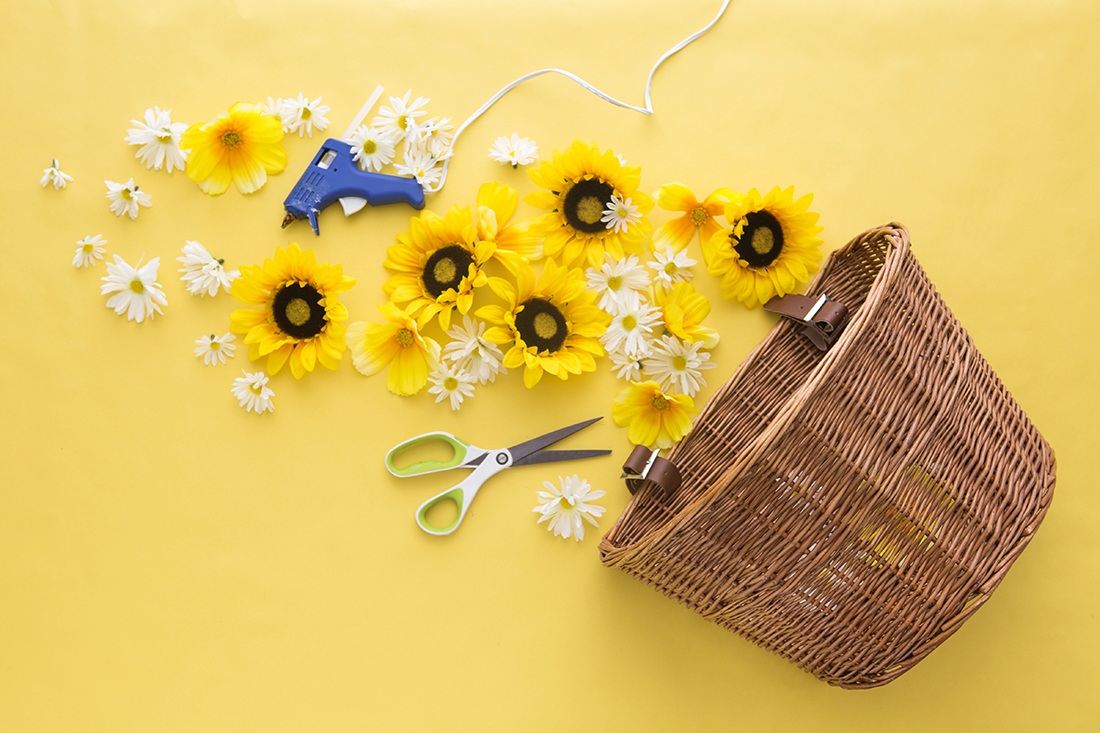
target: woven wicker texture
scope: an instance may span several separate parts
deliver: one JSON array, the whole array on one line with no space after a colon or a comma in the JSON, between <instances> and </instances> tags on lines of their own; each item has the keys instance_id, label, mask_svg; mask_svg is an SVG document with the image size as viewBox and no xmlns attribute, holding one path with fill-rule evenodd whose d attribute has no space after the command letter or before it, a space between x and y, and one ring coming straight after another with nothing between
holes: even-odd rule
<instances>
[{"instance_id":1,"label":"woven wicker texture","mask_svg":"<svg viewBox=\"0 0 1100 733\"><path fill-rule=\"evenodd\" d=\"M907 229L893 224L865 233L832 255L807 292L846 303L852 315L847 328L829 352L819 352L791 321L778 324L697 417L693 431L668 455L684 475L683 485L671 498L647 481L600 544L602 562L631 573L712 620L785 657L826 682L855 689L889 683L924 658L984 604L1036 531L1049 505L1055 482L1054 453L983 359L910 252Z\"/></svg>"}]
</instances>

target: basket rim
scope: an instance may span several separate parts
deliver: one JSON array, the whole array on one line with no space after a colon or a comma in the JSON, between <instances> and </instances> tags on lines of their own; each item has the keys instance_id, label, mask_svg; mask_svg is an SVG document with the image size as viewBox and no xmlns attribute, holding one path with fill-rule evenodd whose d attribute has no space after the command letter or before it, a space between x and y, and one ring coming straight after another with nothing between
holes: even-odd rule
<instances>
[{"instance_id":1,"label":"basket rim","mask_svg":"<svg viewBox=\"0 0 1100 733\"><path fill-rule=\"evenodd\" d=\"M753 439L751 444L736 457L732 465L695 499L666 522L632 542L620 545L612 543L608 538L618 526L618 520L601 539L599 550L605 563L630 553L641 552L671 535L702 512L716 497L720 486L750 468L767 449L786 432L787 427L819 385L831 372L835 363L843 357L866 325L879 311L886 293L897 277L910 247L909 231L903 224L892 222L864 232L830 254L824 266L807 287L806 294L812 296L820 295L818 288L833 268L836 260L867 241L884 239L887 245L886 259L868 291L867 298L802 386L790 395L767 428ZM734 389L745 379L750 367L789 324L785 319L780 318L766 336L740 363L729 381L713 395L707 405L693 420L693 426L708 416L716 397L727 390ZM667 458L674 463L682 442L671 450Z\"/></svg>"}]
</instances>

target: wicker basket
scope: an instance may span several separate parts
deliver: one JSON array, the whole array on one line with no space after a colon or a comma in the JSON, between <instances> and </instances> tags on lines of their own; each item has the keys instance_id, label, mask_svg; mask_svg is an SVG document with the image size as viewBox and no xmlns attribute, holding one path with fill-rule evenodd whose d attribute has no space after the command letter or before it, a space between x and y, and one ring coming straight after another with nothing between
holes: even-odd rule
<instances>
[{"instance_id":1,"label":"wicker basket","mask_svg":"<svg viewBox=\"0 0 1100 733\"><path fill-rule=\"evenodd\" d=\"M854 689L888 684L925 657L983 605L1043 521L1056 482L1054 453L983 359L910 252L907 229L893 224L865 233L832 255L808 291L846 304L852 317L831 349L821 352L788 321L778 324L698 416L692 432L668 456L683 476L683 484L670 497L654 482L646 480L600 545L603 564L622 568L712 620L781 655L825 681Z\"/></svg>"}]
</instances>

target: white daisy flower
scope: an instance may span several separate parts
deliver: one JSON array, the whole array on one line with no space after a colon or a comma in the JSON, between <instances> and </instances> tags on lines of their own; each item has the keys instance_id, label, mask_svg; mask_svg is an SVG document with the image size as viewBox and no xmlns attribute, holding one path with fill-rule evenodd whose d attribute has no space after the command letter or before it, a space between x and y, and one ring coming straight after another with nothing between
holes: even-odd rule
<instances>
[{"instance_id":1,"label":"white daisy flower","mask_svg":"<svg viewBox=\"0 0 1100 733\"><path fill-rule=\"evenodd\" d=\"M458 367L441 362L435 371L428 375L428 380L434 385L427 390L431 394L436 394L436 404L449 396L451 410L459 411L464 397L473 397L474 385L472 377L465 371Z\"/></svg>"},{"instance_id":2,"label":"white daisy flower","mask_svg":"<svg viewBox=\"0 0 1100 733\"><path fill-rule=\"evenodd\" d=\"M615 192L603 214L601 221L605 223L607 228L619 232L625 231L629 225L639 222L641 218L638 206L632 204L631 199Z\"/></svg>"},{"instance_id":3,"label":"white daisy flower","mask_svg":"<svg viewBox=\"0 0 1100 733\"><path fill-rule=\"evenodd\" d=\"M407 154L402 163L395 164L395 169L399 175L411 175L424 187L433 185L440 179L441 173L439 166L441 161L432 157L426 150Z\"/></svg>"},{"instance_id":4,"label":"white daisy flower","mask_svg":"<svg viewBox=\"0 0 1100 733\"><path fill-rule=\"evenodd\" d=\"M402 98L389 97L390 106L382 106L379 110L379 115L372 120L372 125L389 134L396 144L406 137L409 120L424 116L427 112L422 107L430 102L430 98L417 97L410 105L411 90L408 90Z\"/></svg>"},{"instance_id":5,"label":"white daisy flower","mask_svg":"<svg viewBox=\"0 0 1100 733\"><path fill-rule=\"evenodd\" d=\"M612 362L612 370L618 378L633 382L638 382L643 381L642 371L644 355L640 357L629 355L619 352L614 352L609 354L610 361Z\"/></svg>"},{"instance_id":6,"label":"white daisy flower","mask_svg":"<svg viewBox=\"0 0 1100 733\"><path fill-rule=\"evenodd\" d=\"M700 371L717 367L710 359L709 352L699 351L703 342L688 343L672 335L667 334L653 342L650 354L643 362L643 372L659 383L662 390L671 390L693 397L706 383Z\"/></svg>"},{"instance_id":7,"label":"white daisy flower","mask_svg":"<svg viewBox=\"0 0 1100 733\"><path fill-rule=\"evenodd\" d=\"M600 308L613 315L617 314L623 307L636 306L640 299L640 291L645 290L649 283L649 275L641 265L637 256L632 255L616 262L610 253L605 253L605 262L600 269L588 268L586 276L589 290L599 293L601 298L598 304Z\"/></svg>"},{"instance_id":8,"label":"white daisy flower","mask_svg":"<svg viewBox=\"0 0 1100 733\"><path fill-rule=\"evenodd\" d=\"M323 97L320 96L311 101L300 92L296 99L286 99L286 113L280 119L284 121L284 126L289 133L297 132L301 138L307 133L311 138L314 129L320 132L328 128L329 120L323 115L330 110L329 106L320 104Z\"/></svg>"},{"instance_id":9,"label":"white daisy flower","mask_svg":"<svg viewBox=\"0 0 1100 733\"><path fill-rule=\"evenodd\" d=\"M124 184L108 181L104 181L108 189L107 197L111 202L110 208L118 217L125 213L133 220L137 218L139 205L146 207L151 206L151 196L136 186L132 178Z\"/></svg>"},{"instance_id":10,"label":"white daisy flower","mask_svg":"<svg viewBox=\"0 0 1100 733\"><path fill-rule=\"evenodd\" d=\"M150 169L159 170L166 164L167 173L171 173L174 168L183 171L189 153L179 148L180 138L189 125L181 122L173 123L170 118L171 110L162 111L155 106L144 112L144 123L137 120L130 120L135 127L129 129L125 140L131 145L141 145L135 156Z\"/></svg>"},{"instance_id":11,"label":"white daisy flower","mask_svg":"<svg viewBox=\"0 0 1100 733\"><path fill-rule=\"evenodd\" d=\"M220 337L215 334L202 337L194 342L199 346L193 350L197 356L202 356L205 365L226 364L226 359L234 357L235 346L232 342L236 340L232 334L228 332Z\"/></svg>"},{"instance_id":12,"label":"white daisy flower","mask_svg":"<svg viewBox=\"0 0 1100 733\"><path fill-rule=\"evenodd\" d=\"M548 481L542 482L547 491L537 491L539 503L532 511L542 514L537 523L549 522L547 529L557 536L568 539L572 534L578 542L584 538L584 520L596 528L598 524L595 518L601 517L605 511L604 507L588 503L604 496L606 492L593 490L586 480L574 475L570 477L559 477L561 488Z\"/></svg>"},{"instance_id":13,"label":"white daisy flower","mask_svg":"<svg viewBox=\"0 0 1100 733\"><path fill-rule=\"evenodd\" d=\"M178 270L182 274L180 279L186 283L188 292L192 295L216 295L220 286L228 293L233 281L240 277L239 270L226 271L224 267L224 259L215 259L198 241L188 240L181 250L184 256L175 259L184 265Z\"/></svg>"},{"instance_id":14,"label":"white daisy flower","mask_svg":"<svg viewBox=\"0 0 1100 733\"><path fill-rule=\"evenodd\" d=\"M649 267L655 271L654 283L663 286L666 290L671 288L674 283L691 281L693 274L689 268L698 263L687 256L686 249L676 253L670 244L663 255L658 252L654 252L655 260L648 263Z\"/></svg>"},{"instance_id":15,"label":"white daisy flower","mask_svg":"<svg viewBox=\"0 0 1100 733\"><path fill-rule=\"evenodd\" d=\"M85 268L96 265L98 260L102 260L107 241L102 239L102 235L95 235L86 237L78 241L76 250L72 263L73 267L80 267Z\"/></svg>"},{"instance_id":16,"label":"white daisy flower","mask_svg":"<svg viewBox=\"0 0 1100 733\"><path fill-rule=\"evenodd\" d=\"M151 260L143 267L136 269L127 264L117 253L113 263L105 263L109 274L102 278L105 284L101 286L101 294L111 294L106 303L107 307L114 309L117 314L127 313L127 319L142 322L147 315L152 321L155 314L162 314L161 306L166 305L167 301L160 285L156 283L157 271L159 267L159 257Z\"/></svg>"},{"instance_id":17,"label":"white daisy flower","mask_svg":"<svg viewBox=\"0 0 1100 733\"><path fill-rule=\"evenodd\" d=\"M239 406L246 408L246 412L254 410L258 414L268 411L273 411L273 390L266 386L269 378L262 372L250 373L242 369L245 376L234 380L231 392L239 401Z\"/></svg>"},{"instance_id":18,"label":"white daisy flower","mask_svg":"<svg viewBox=\"0 0 1100 733\"><path fill-rule=\"evenodd\" d=\"M287 122L293 114L292 107L294 100L279 97L275 99L269 96L263 110L264 114L275 117L283 126L284 132L290 132Z\"/></svg>"},{"instance_id":19,"label":"white daisy flower","mask_svg":"<svg viewBox=\"0 0 1100 733\"><path fill-rule=\"evenodd\" d=\"M55 190L66 187L67 183L74 179L60 170L58 159L53 159L51 167L44 169L44 175L40 180L40 184L44 187L51 183L54 185Z\"/></svg>"},{"instance_id":20,"label":"white daisy flower","mask_svg":"<svg viewBox=\"0 0 1100 733\"><path fill-rule=\"evenodd\" d=\"M604 333L598 338L609 353L619 352L637 358L648 352L648 342L654 338L653 332L654 324L661 321L661 310L640 299L637 304L631 307L624 307L614 317Z\"/></svg>"},{"instance_id":21,"label":"white daisy flower","mask_svg":"<svg viewBox=\"0 0 1100 733\"><path fill-rule=\"evenodd\" d=\"M509 137L498 137L489 149L488 156L503 165L510 164L514 169L521 165L528 165L538 159L538 149L536 144L527 137L522 138L515 132Z\"/></svg>"},{"instance_id":22,"label":"white daisy flower","mask_svg":"<svg viewBox=\"0 0 1100 733\"><path fill-rule=\"evenodd\" d=\"M444 117L440 118L433 118L417 126L424 145L429 154L438 160L442 160L452 157L453 153L451 146L453 135L453 127L450 123L450 118Z\"/></svg>"},{"instance_id":23,"label":"white daisy flower","mask_svg":"<svg viewBox=\"0 0 1100 733\"><path fill-rule=\"evenodd\" d=\"M446 334L451 340L443 350L443 356L458 368L467 372L473 380L480 384L494 381L497 374L508 374L507 369L502 365L503 353L497 345L484 340L485 323L471 318L468 314L463 316L462 326L455 324Z\"/></svg>"},{"instance_id":24,"label":"white daisy flower","mask_svg":"<svg viewBox=\"0 0 1100 733\"><path fill-rule=\"evenodd\" d=\"M391 138L376 128L365 125L361 125L353 134L349 140L354 161L358 164L361 170L380 172L384 166L391 163L395 155L395 146Z\"/></svg>"}]
</instances>

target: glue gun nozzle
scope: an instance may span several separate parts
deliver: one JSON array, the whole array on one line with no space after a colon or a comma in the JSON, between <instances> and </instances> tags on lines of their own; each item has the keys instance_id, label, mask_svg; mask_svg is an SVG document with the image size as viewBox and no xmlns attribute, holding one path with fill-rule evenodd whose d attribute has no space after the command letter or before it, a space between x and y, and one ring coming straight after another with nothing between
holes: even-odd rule
<instances>
[{"instance_id":1,"label":"glue gun nozzle","mask_svg":"<svg viewBox=\"0 0 1100 733\"><path fill-rule=\"evenodd\" d=\"M294 214L288 212L285 217L281 224L281 228L286 228L289 224L295 220Z\"/></svg>"}]
</instances>

